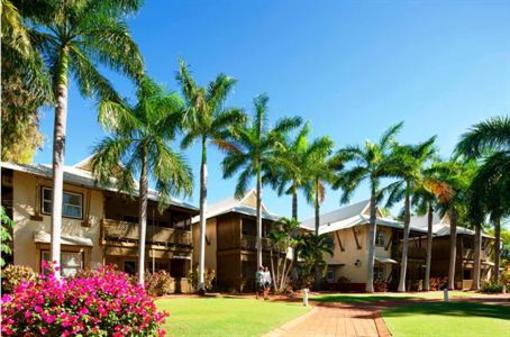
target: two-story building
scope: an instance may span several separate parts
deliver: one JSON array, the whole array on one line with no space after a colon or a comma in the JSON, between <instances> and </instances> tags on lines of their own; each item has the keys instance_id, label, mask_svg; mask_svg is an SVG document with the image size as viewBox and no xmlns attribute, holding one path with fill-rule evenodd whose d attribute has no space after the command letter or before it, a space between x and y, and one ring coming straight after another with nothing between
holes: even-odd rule
<instances>
[{"instance_id":1,"label":"two-story building","mask_svg":"<svg viewBox=\"0 0 510 337\"><path fill-rule=\"evenodd\" d=\"M368 237L370 213L370 201L366 200L320 215L320 221L319 234L329 234L334 242L334 254L326 259L328 266L326 281L333 288L340 284L342 290L353 291L364 291L368 275L367 265L368 261ZM377 227L374 272L374 279L389 282L394 275L395 266L399 266L394 252L399 241L403 236L403 227L401 223L389 217L385 217L378 207L376 213L376 221ZM315 219L311 218L302 222L301 227L311 231L315 230ZM411 236L421 235L424 231L420 229L411 231Z\"/></svg>"},{"instance_id":2,"label":"two-story building","mask_svg":"<svg viewBox=\"0 0 510 337\"><path fill-rule=\"evenodd\" d=\"M321 214L320 221L319 234L330 234L335 243L334 254L326 259L328 266L326 280L331 288L339 287L343 290L352 291L364 291L367 280L368 244L368 235L370 215L370 204L368 200L353 204L325 214ZM389 290L396 290L400 272L400 264L402 253L403 223L385 215L377 208L376 215L376 221L377 227L374 272L374 279L388 283ZM408 253L407 282L407 290L421 290L425 272L427 239L427 217L412 217L410 227L410 237ZM447 217L440 218L436 213L434 217L431 277L446 278L448 274L450 238L450 227ZM474 231L458 226L457 235L457 256L455 280L457 289L469 289L472 282ZM494 244L494 240L490 236L483 234L482 251L482 280L489 280L491 273L491 269L494 264L491 260ZM302 222L302 228L311 231L315 230L315 219L311 218Z\"/></svg>"},{"instance_id":3,"label":"two-story building","mask_svg":"<svg viewBox=\"0 0 510 337\"><path fill-rule=\"evenodd\" d=\"M92 268L104 264L116 264L119 269L133 274L137 269L138 223L138 204L137 199L108 187L98 185L91 173L90 157L72 166L64 166L64 181L61 266L63 275L72 275L81 268ZM31 267L34 271L40 271L41 261L50 259L50 245L52 189L52 170L50 165L36 164L19 165L2 161L1 168L2 196L2 205L15 224L13 231L13 254L7 259L12 263ZM147 246L147 270L154 271L165 269L175 280L182 280L183 284L176 285L176 290L185 290L189 288L186 279L190 271L192 255L191 218L198 213L197 208L190 204L173 198L166 209L161 214L157 208L158 199L156 191L150 189L149 197L146 248Z\"/></svg>"},{"instance_id":4,"label":"two-story building","mask_svg":"<svg viewBox=\"0 0 510 337\"><path fill-rule=\"evenodd\" d=\"M441 217L438 213L434 213L433 218L433 239L432 252L431 277L447 277L450 258L450 221L447 215ZM472 285L474 262L474 241L475 231L461 226L457 226L457 240L455 286L458 289L470 289ZM489 280L493 272L494 265L493 258L495 251L495 238L482 232L481 269L481 281ZM414 228L420 228L427 229L428 224L428 220L427 216L412 216L410 225ZM411 244L412 246L427 247L427 235L416 237ZM425 259L422 259L421 263L425 264Z\"/></svg>"},{"instance_id":5,"label":"two-story building","mask_svg":"<svg viewBox=\"0 0 510 337\"><path fill-rule=\"evenodd\" d=\"M224 291L234 291L238 292L253 291L255 286L256 260L256 190L250 190L242 199L230 198L208 205L206 216L207 221L206 228L205 269L215 270L216 276L215 285L217 289ZM269 255L270 241L266 237L273 222L277 221L280 217L269 212L263 203L262 206L263 229L262 227L263 265L269 266ZM194 247L199 247L199 233L200 229L199 216L192 218L193 243ZM199 250L195 249L193 253L193 261L198 264Z\"/></svg>"}]
</instances>

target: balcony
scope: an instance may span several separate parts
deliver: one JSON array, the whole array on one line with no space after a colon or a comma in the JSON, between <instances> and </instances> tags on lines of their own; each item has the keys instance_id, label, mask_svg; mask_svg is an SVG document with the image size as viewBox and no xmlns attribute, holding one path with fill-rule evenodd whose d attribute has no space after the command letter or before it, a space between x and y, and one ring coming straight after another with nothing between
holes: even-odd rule
<instances>
[{"instance_id":1,"label":"balcony","mask_svg":"<svg viewBox=\"0 0 510 337\"><path fill-rule=\"evenodd\" d=\"M241 249L250 250L256 250L256 244L257 240L256 236L242 234L240 243ZM264 251L269 251L271 250L272 242L269 238L264 238L263 236L262 241L262 247ZM274 248L275 252L285 253L286 252L280 249L276 248Z\"/></svg>"},{"instance_id":2,"label":"balcony","mask_svg":"<svg viewBox=\"0 0 510 337\"><path fill-rule=\"evenodd\" d=\"M138 223L108 219L102 219L101 224L101 236L103 244L129 244L133 245L138 243L139 239L138 228ZM147 245L169 247L191 247L192 243L191 231L171 228L148 225L147 228L146 241Z\"/></svg>"},{"instance_id":3,"label":"balcony","mask_svg":"<svg viewBox=\"0 0 510 337\"><path fill-rule=\"evenodd\" d=\"M462 258L465 260L474 260L474 249L463 248ZM480 257L482 261L485 260L490 260L485 250L481 250L481 254Z\"/></svg>"},{"instance_id":4,"label":"balcony","mask_svg":"<svg viewBox=\"0 0 510 337\"><path fill-rule=\"evenodd\" d=\"M426 257L427 253L425 248L415 247L408 246L408 258L411 259L426 259ZM392 257L400 261L402 256L402 247L400 244L397 248L392 251Z\"/></svg>"}]
</instances>

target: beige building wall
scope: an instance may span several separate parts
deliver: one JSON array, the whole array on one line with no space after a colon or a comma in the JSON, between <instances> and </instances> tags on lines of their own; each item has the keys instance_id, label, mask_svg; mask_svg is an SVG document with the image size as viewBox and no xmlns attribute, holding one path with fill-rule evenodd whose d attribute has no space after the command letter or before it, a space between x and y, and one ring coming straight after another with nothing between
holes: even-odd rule
<instances>
[{"instance_id":1,"label":"beige building wall","mask_svg":"<svg viewBox=\"0 0 510 337\"><path fill-rule=\"evenodd\" d=\"M329 268L335 270L335 282L341 277L347 278L351 283L366 283L367 277L368 249L368 224L354 227L358 241L361 247L358 249L354 235L353 228L345 229L330 233L335 244L333 256L327 258L327 263L332 266ZM376 247L376 256L381 257L391 257L391 243L387 250L382 247ZM391 228L378 226L377 230L383 232L385 237L385 245L391 238ZM391 265L385 264L383 266L386 278L391 271ZM342 251L338 239L339 238L345 251Z\"/></svg>"},{"instance_id":2,"label":"beige building wall","mask_svg":"<svg viewBox=\"0 0 510 337\"><path fill-rule=\"evenodd\" d=\"M217 271L217 230L216 232L217 221L216 217L207 220L206 229L206 235L205 258L205 269L212 269ZM196 223L192 225L193 258L192 263L193 266L198 265L199 261L200 241L200 223Z\"/></svg>"},{"instance_id":3,"label":"beige building wall","mask_svg":"<svg viewBox=\"0 0 510 337\"><path fill-rule=\"evenodd\" d=\"M52 180L20 172L13 171L13 204L14 236L13 240L14 248L14 263L29 266L38 272L40 264L40 250L34 242L34 233L41 231L51 233L51 216L42 214L41 209L41 186L52 187ZM83 194L83 219L62 218L62 235L68 235L86 237L91 239L95 246L84 249L84 263L86 267L94 267L102 263L102 249L99 243L100 229L100 220L103 216L103 197L102 192L72 185L64 184L64 190ZM38 244L43 249L49 248L44 245ZM65 245L61 249L66 250Z\"/></svg>"}]
</instances>

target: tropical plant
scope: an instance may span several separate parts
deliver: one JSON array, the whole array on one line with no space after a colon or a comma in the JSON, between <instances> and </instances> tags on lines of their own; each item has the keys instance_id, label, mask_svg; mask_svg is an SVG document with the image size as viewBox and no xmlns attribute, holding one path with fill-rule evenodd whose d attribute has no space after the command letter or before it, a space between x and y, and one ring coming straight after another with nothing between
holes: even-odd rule
<instances>
[{"instance_id":1,"label":"tropical plant","mask_svg":"<svg viewBox=\"0 0 510 337\"><path fill-rule=\"evenodd\" d=\"M510 198L508 191L510 188L510 117L505 116L491 118L485 121L476 124L467 132L462 135L455 151L457 155L462 155L469 159L477 159L481 161L480 169L475 179L477 181L478 193L485 189L484 197L480 202L486 209L495 227L496 243L495 269L494 278L496 282L499 280L501 229L501 218L510 212Z\"/></svg>"},{"instance_id":2,"label":"tropical plant","mask_svg":"<svg viewBox=\"0 0 510 337\"><path fill-rule=\"evenodd\" d=\"M408 256L412 197L422 186L424 182L424 178L421 174L425 163L432 158L435 152L434 143L436 138L433 137L422 143L415 145L407 145L395 144L392 149L390 170L393 177L398 177L397 181L391 184L390 191L386 207L390 207L404 198L404 207L403 211L404 219L402 254L400 265L400 275L398 289L399 292L406 292L406 280Z\"/></svg>"},{"instance_id":3,"label":"tropical plant","mask_svg":"<svg viewBox=\"0 0 510 337\"><path fill-rule=\"evenodd\" d=\"M426 263L423 287L423 291L438 290L433 287L432 288L430 275L432 258L433 236L433 225L434 215L437 205L437 199L436 197L429 188L429 184L435 181L434 172L431 168L434 164L434 161L430 166L422 167L421 173L422 183L413 192L413 196L411 200L411 203L415 211L419 215L427 215L427 232ZM435 162L438 162L437 158Z\"/></svg>"},{"instance_id":4,"label":"tropical plant","mask_svg":"<svg viewBox=\"0 0 510 337\"><path fill-rule=\"evenodd\" d=\"M381 187L381 178L389 176L390 156L390 152L395 140L396 135L402 127L402 122L391 127L385 132L377 143L370 141L366 141L363 147L355 146L350 146L343 149L339 150L338 155L341 159L347 162L351 162L352 166L341 171L332 187L337 188L341 187L343 191L341 202L344 203L348 202L353 192L364 180L368 180L370 191L370 214L368 244L367 282L366 287L366 291L370 293L374 292L374 288L373 284L374 278L375 245L376 231L376 213L377 207L383 196L383 190Z\"/></svg>"},{"instance_id":5,"label":"tropical plant","mask_svg":"<svg viewBox=\"0 0 510 337\"><path fill-rule=\"evenodd\" d=\"M317 277L321 277L326 273L327 264L325 260L325 256L328 255L332 256L334 253L334 242L331 236L328 234L315 235L315 233L310 232L306 232L301 236L296 248L301 270L301 277L305 280L307 280L305 286L309 287L315 277L317 285L321 279L317 280Z\"/></svg>"},{"instance_id":6,"label":"tropical plant","mask_svg":"<svg viewBox=\"0 0 510 337\"><path fill-rule=\"evenodd\" d=\"M20 163L27 163L31 161L36 150L41 147L43 139L38 127L39 121L38 109L44 104L52 101L51 92L48 79L43 67L42 59L35 49L30 39L29 31L25 24L22 12L13 3L23 4L17 1L2 0L2 11L1 80L2 114L1 127L2 146L1 153L2 160ZM32 3L34 7L38 3Z\"/></svg>"},{"instance_id":7,"label":"tropical plant","mask_svg":"<svg viewBox=\"0 0 510 337\"><path fill-rule=\"evenodd\" d=\"M270 258L271 270L273 277L273 286L276 293L282 293L286 291L288 286L290 274L294 266L295 259L290 259L290 262L288 263L287 253L289 249L293 251L295 250L300 241L299 225L300 224L298 220L286 218L282 218L275 222L274 222L268 236L271 241L270 252Z\"/></svg>"},{"instance_id":8,"label":"tropical plant","mask_svg":"<svg viewBox=\"0 0 510 337\"><path fill-rule=\"evenodd\" d=\"M102 75L96 65L100 64L138 79L143 70L143 64L138 48L132 39L125 21L127 15L136 12L142 3L138 0L128 1L115 0L111 1L83 0L85 1L39 1L35 4L27 1L21 10L28 23L30 42L41 55L51 79L51 85L55 98L55 115L53 149L53 186L51 228L51 259L60 265L60 245L62 218L63 182L65 136L67 112L69 76L73 77L81 94L86 97L93 96L116 101L121 101L108 80Z\"/></svg>"},{"instance_id":9,"label":"tropical plant","mask_svg":"<svg viewBox=\"0 0 510 337\"><path fill-rule=\"evenodd\" d=\"M207 202L207 146L210 141L220 141L228 138L234 125L245 120L245 114L238 108L224 106L225 101L235 85L236 80L224 74L219 74L206 88L198 85L192 77L185 62L181 59L177 79L181 87L182 94L185 100L185 106L183 110L183 122L186 132L181 144L183 148L187 148L196 140L200 140L201 150L200 179L200 210L199 265L199 275L198 288L199 292L205 292L204 282L206 214Z\"/></svg>"},{"instance_id":10,"label":"tropical plant","mask_svg":"<svg viewBox=\"0 0 510 337\"><path fill-rule=\"evenodd\" d=\"M238 126L233 130L232 137L221 139L216 139L215 142L226 154L222 162L223 172L223 178L229 178L241 170L239 175L235 190L235 197L240 198L245 195L251 179L255 177L256 185L256 194L257 198L256 205L257 239L257 266L262 266L262 196L263 174L271 171L271 167L275 162L275 155L278 147L283 146L283 141L286 133L295 128L301 124L301 119L297 117L289 118L283 118L276 123L272 129L269 125L267 115L267 103L269 99L267 95L259 95L254 100L254 104L255 110L253 118Z\"/></svg>"},{"instance_id":11,"label":"tropical plant","mask_svg":"<svg viewBox=\"0 0 510 337\"><path fill-rule=\"evenodd\" d=\"M448 272L448 288L451 290L455 289L455 270L456 258L457 236L457 228L459 221L465 220L467 216L467 206L470 192L469 187L476 172L477 168L476 162L472 161L464 162L453 160L433 164L431 169L435 177L428 182L428 188L438 198L438 209L441 216L447 215L450 223L450 258Z\"/></svg>"},{"instance_id":12,"label":"tropical plant","mask_svg":"<svg viewBox=\"0 0 510 337\"><path fill-rule=\"evenodd\" d=\"M37 279L24 282L14 288L13 293L2 295L1 308L2 312L1 321L1 336L133 336L162 337L166 334L162 326L168 313L158 311L153 299L141 285L133 284L127 274L116 271L108 267L102 267L84 275L58 280L54 271L50 269L48 273L39 274Z\"/></svg>"},{"instance_id":13,"label":"tropical plant","mask_svg":"<svg viewBox=\"0 0 510 337\"><path fill-rule=\"evenodd\" d=\"M334 147L333 141L328 137L319 137L312 143L307 151L305 159L307 164L306 169L306 177L308 181L306 189L307 193L306 196L308 202L314 204L315 231L315 235L319 236L320 220L320 205L325 200L326 188L326 184L333 184L336 178L335 174L343 169L343 160L341 156L336 155L332 155Z\"/></svg>"},{"instance_id":14,"label":"tropical plant","mask_svg":"<svg viewBox=\"0 0 510 337\"><path fill-rule=\"evenodd\" d=\"M21 265L9 265L1 269L1 278L2 294L10 293L18 286L23 282L35 281L37 274L30 267Z\"/></svg>"},{"instance_id":15,"label":"tropical plant","mask_svg":"<svg viewBox=\"0 0 510 337\"><path fill-rule=\"evenodd\" d=\"M1 221L0 230L0 267L4 267L6 263L2 255L8 255L12 253L10 244L12 241L12 228L14 227L14 223L9 217L6 213L4 207L0 205L0 223Z\"/></svg>"},{"instance_id":16,"label":"tropical plant","mask_svg":"<svg viewBox=\"0 0 510 337\"><path fill-rule=\"evenodd\" d=\"M145 244L147 217L148 189L149 177L156 181L156 189L159 193L159 205L161 210L168 202L170 195L176 193L190 195L192 190L192 173L183 156L173 150L169 143L180 129L182 102L178 95L174 93L170 93L147 77L140 80L136 95L138 101L134 104L105 100L101 101L99 105L99 121L110 135L101 141L95 148L92 160L93 172L98 179L100 183L107 185L112 184L111 176L116 174L116 178L113 182L119 190L133 194L135 187L135 176L138 175L139 220L138 279L139 283L143 285L144 281L145 261Z\"/></svg>"},{"instance_id":17,"label":"tropical plant","mask_svg":"<svg viewBox=\"0 0 510 337\"><path fill-rule=\"evenodd\" d=\"M300 189L304 191L305 195L310 195L310 182L307 178L308 172L307 172L310 146L309 145L308 137L311 130L310 123L306 122L299 131L294 139L286 139L285 144L277 149L277 153L275 157L275 164L272 168L271 173L268 177L270 179L272 186L276 189L279 196L284 194L292 196L292 211L291 209L292 218L298 220L298 192Z\"/></svg>"}]
</instances>

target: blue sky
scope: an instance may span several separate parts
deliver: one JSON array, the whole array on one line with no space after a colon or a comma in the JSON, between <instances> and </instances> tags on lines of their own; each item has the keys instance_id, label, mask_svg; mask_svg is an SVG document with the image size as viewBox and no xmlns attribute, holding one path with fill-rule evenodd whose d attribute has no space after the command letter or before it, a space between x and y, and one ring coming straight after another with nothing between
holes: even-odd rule
<instances>
[{"instance_id":1,"label":"blue sky","mask_svg":"<svg viewBox=\"0 0 510 337\"><path fill-rule=\"evenodd\" d=\"M177 90L175 75L178 57L182 57L189 63L198 83L205 84L221 71L240 80L227 104L243 107L251 114L253 97L264 92L270 96L269 120L274 121L284 116L298 115L312 122L313 136L331 135L338 147L377 138L391 124L404 120L405 126L399 137L402 142L418 142L437 134L441 154L448 157L459 137L470 125L493 115L510 114L510 1L300 1L294 0L212 1L175 0L171 1L147 1L141 11L129 20L131 30L143 54L149 75L172 90ZM92 146L105 135L97 123L96 101L80 98L75 86L71 83L67 131L66 164L73 164L89 154ZM209 200L214 201L232 195L236 180L222 181L220 163L222 155L210 146L209 157ZM42 112L41 126L46 139L43 150L36 155L35 162L51 163L52 110ZM264 201L271 211L290 216L290 197L278 197L267 187L264 192ZM185 153L195 172L195 192L190 201L198 203L199 150L197 145ZM106 72L123 96L129 97L133 90L131 83L119 75ZM324 211L338 208L340 191L329 191L322 207ZM313 216L313 208L300 197L300 219ZM368 190L363 185L351 199L356 201L368 198Z\"/></svg>"}]
</instances>

